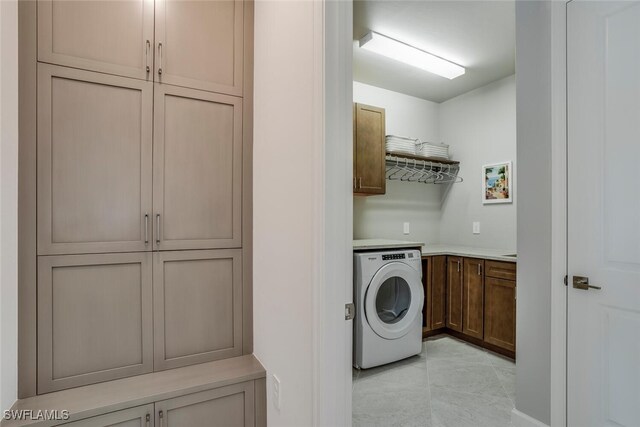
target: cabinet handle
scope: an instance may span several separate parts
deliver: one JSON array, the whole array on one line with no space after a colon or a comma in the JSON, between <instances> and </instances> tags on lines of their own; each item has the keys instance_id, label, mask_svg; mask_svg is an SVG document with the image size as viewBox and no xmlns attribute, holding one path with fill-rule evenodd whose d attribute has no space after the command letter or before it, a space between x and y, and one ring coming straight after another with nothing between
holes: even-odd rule
<instances>
[{"instance_id":1,"label":"cabinet handle","mask_svg":"<svg viewBox=\"0 0 640 427\"><path fill-rule=\"evenodd\" d=\"M460 260L457 260L457 272L460 272Z\"/></svg>"},{"instance_id":2,"label":"cabinet handle","mask_svg":"<svg viewBox=\"0 0 640 427\"><path fill-rule=\"evenodd\" d=\"M144 236L145 244L146 246L149 242L148 235L148 226L149 214L147 213L145 213L144 218L145 223L144 226Z\"/></svg>"},{"instance_id":3,"label":"cabinet handle","mask_svg":"<svg viewBox=\"0 0 640 427\"><path fill-rule=\"evenodd\" d=\"M157 214L156 217L156 245L160 246L160 214Z\"/></svg>"},{"instance_id":4,"label":"cabinet handle","mask_svg":"<svg viewBox=\"0 0 640 427\"><path fill-rule=\"evenodd\" d=\"M159 412L159 420L160 426L158 427L163 427L163 421L164 415L162 410L160 411Z\"/></svg>"},{"instance_id":5,"label":"cabinet handle","mask_svg":"<svg viewBox=\"0 0 640 427\"><path fill-rule=\"evenodd\" d=\"M150 71L150 68L148 59L150 48L151 50L151 45L149 40L146 40L145 55L145 59L146 71L147 75Z\"/></svg>"},{"instance_id":6,"label":"cabinet handle","mask_svg":"<svg viewBox=\"0 0 640 427\"><path fill-rule=\"evenodd\" d=\"M146 422L146 427L149 427L150 425L150 414L146 414L145 420Z\"/></svg>"},{"instance_id":7,"label":"cabinet handle","mask_svg":"<svg viewBox=\"0 0 640 427\"><path fill-rule=\"evenodd\" d=\"M162 75L163 69L162 70L163 64L163 52L162 48L163 48L162 42L160 42L158 43L159 63L158 74L161 75Z\"/></svg>"},{"instance_id":8,"label":"cabinet handle","mask_svg":"<svg viewBox=\"0 0 640 427\"><path fill-rule=\"evenodd\" d=\"M478 267L478 274L480 277L481 273L481 265L479 262Z\"/></svg>"},{"instance_id":9,"label":"cabinet handle","mask_svg":"<svg viewBox=\"0 0 640 427\"><path fill-rule=\"evenodd\" d=\"M362 186L362 177L359 177L359 184L358 188L360 188L361 190Z\"/></svg>"}]
</instances>

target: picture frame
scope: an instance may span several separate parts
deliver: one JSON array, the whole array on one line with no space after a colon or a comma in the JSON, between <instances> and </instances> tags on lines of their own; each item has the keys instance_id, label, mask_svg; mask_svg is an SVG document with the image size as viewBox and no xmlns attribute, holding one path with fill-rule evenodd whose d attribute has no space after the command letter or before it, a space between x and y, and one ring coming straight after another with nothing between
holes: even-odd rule
<instances>
[{"instance_id":1,"label":"picture frame","mask_svg":"<svg viewBox=\"0 0 640 427\"><path fill-rule=\"evenodd\" d=\"M512 203L513 197L512 163L511 161L507 161L497 163L482 165L482 200L483 204L491 204Z\"/></svg>"}]
</instances>

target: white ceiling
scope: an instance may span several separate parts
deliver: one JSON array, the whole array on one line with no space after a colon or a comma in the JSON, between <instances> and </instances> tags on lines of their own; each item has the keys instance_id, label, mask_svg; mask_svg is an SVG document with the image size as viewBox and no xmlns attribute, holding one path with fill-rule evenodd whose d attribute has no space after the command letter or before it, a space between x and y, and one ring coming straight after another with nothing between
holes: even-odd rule
<instances>
[{"instance_id":1,"label":"white ceiling","mask_svg":"<svg viewBox=\"0 0 640 427\"><path fill-rule=\"evenodd\" d=\"M514 0L492 1L450 1L356 0L354 4L354 80L364 83L436 102L441 102L515 73L515 4ZM370 30L386 35L442 57L465 67L466 74L452 80L447 79L359 48L357 41Z\"/></svg>"}]
</instances>

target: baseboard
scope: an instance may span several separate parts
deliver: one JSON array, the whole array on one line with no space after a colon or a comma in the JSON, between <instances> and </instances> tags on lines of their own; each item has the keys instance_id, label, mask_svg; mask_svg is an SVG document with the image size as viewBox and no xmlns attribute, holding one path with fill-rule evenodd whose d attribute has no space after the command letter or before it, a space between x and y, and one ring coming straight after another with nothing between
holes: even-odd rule
<instances>
[{"instance_id":1,"label":"baseboard","mask_svg":"<svg viewBox=\"0 0 640 427\"><path fill-rule=\"evenodd\" d=\"M545 424L532 417L521 412L514 408L512 412L511 422L513 427L550 427Z\"/></svg>"}]
</instances>

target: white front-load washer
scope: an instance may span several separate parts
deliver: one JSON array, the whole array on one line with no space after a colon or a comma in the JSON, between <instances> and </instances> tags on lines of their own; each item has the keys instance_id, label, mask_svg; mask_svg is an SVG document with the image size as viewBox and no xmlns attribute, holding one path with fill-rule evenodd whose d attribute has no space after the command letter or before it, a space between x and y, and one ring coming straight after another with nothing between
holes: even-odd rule
<instances>
[{"instance_id":1,"label":"white front-load washer","mask_svg":"<svg viewBox=\"0 0 640 427\"><path fill-rule=\"evenodd\" d=\"M356 315L354 323L354 340L353 365L358 368L369 368L397 361L420 353L422 349L422 311L424 300L424 293L421 278L421 252L417 250L389 250L387 251L354 253L354 299L356 307Z\"/></svg>"}]
</instances>

